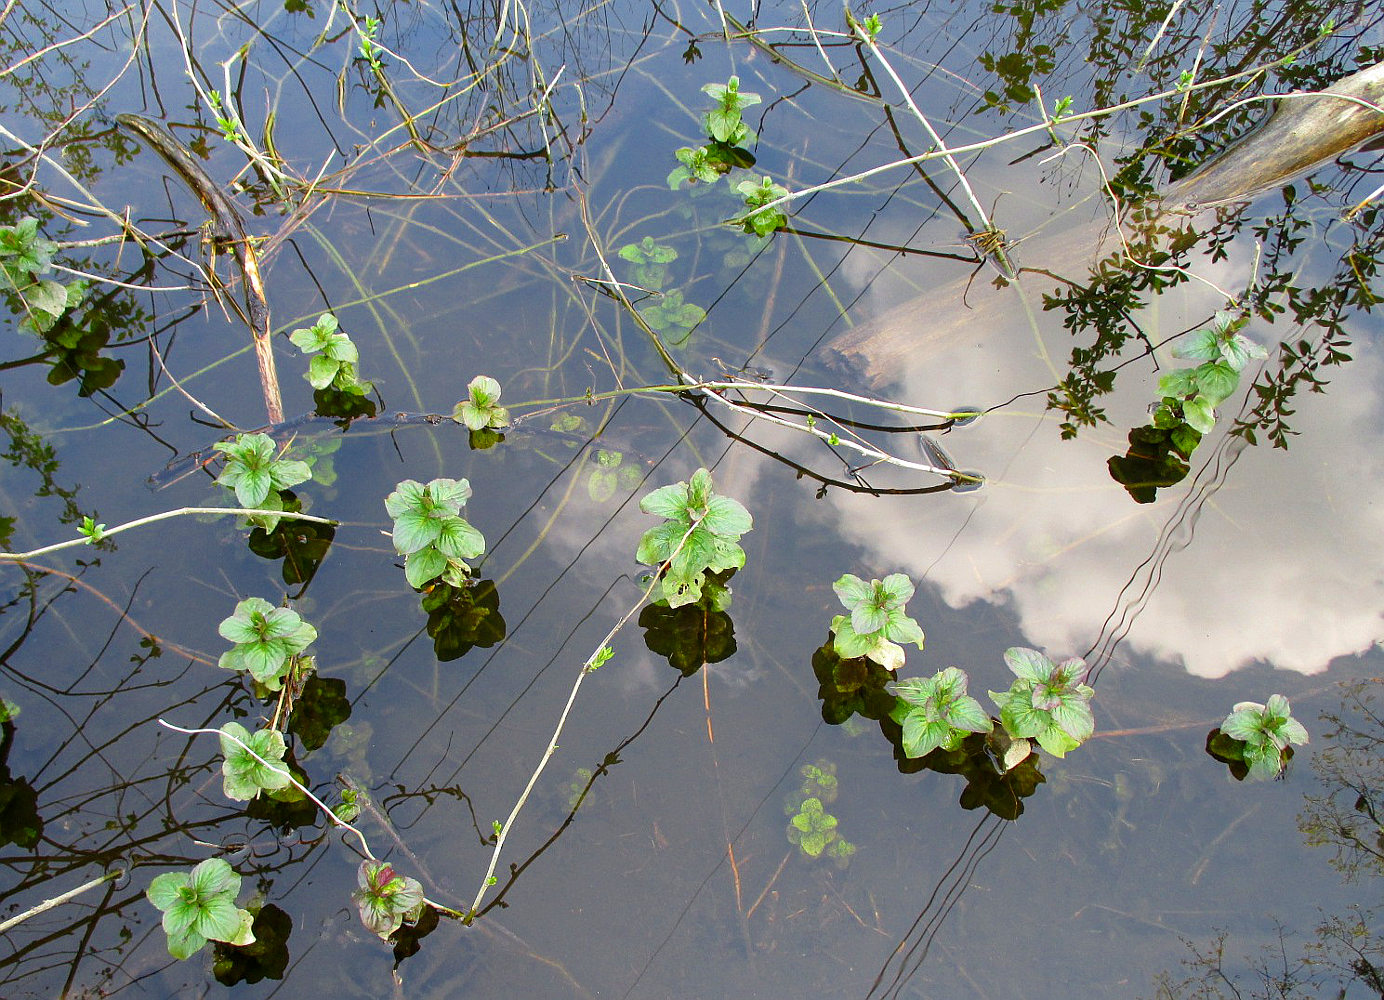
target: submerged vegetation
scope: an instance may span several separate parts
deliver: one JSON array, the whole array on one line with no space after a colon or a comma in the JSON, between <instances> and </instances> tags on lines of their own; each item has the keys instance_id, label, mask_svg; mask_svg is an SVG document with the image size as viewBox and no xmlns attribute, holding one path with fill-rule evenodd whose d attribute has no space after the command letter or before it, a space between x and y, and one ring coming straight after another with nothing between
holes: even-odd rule
<instances>
[{"instance_id":1,"label":"submerged vegetation","mask_svg":"<svg viewBox=\"0 0 1384 1000\"><path fill-rule=\"evenodd\" d=\"M553 996L680 988L662 963L690 936L701 963L774 969L765 989L857 991L832 948L885 949L871 995L904 995L968 886L1026 878L999 840L1022 817L1022 849L1063 859L1051 891L1100 895L1136 832L1149 855L1169 849L1162 822L1197 828L1183 893L1199 905L1239 877L1223 846L1285 812L1274 783L1242 788L1197 752L1207 690L1181 674L1150 695L1141 676L1204 647L1226 664L1301 656L1300 667L1375 653L1374 586L1288 573L1292 591L1337 594L1317 646L1280 623L1314 613L1253 588L1275 574L1211 548L1171 601L1163 572L1258 434L1284 454L1296 434L1344 450L1301 401L1351 377L1353 327L1378 303L1379 197L1352 159L1336 175L1277 175L1237 198L1196 200L1205 162L1237 144L1258 104L1340 100L1384 117L1378 95L1315 93L1384 55L1374 16L1342 4L1283 5L1278 26L1254 3L1218 11L977 5L977 34L952 47L941 11L832 12L807 6L626 9L285 3L230 10L159 1L49 24L21 7L0 12L6 155L0 170L0 279L12 326L1 427L8 437L0 612L0 843L10 844L5 992L105 995L147 980L179 993L206 970L167 964L211 949L210 974L224 984L290 977L318 992L380 995L417 967L428 990L494 993L492 963L515 990ZM1236 703L1205 742L1234 778L1303 780L1308 730L1276 695ZM1336 864L1359 872L1376 854L1379 810L1345 722L1320 758L1342 787L1309 802L1311 837L1342 836ZM1364 917L1329 924L1338 969L1371 986L1383 964ZM610 904L642 923L635 976L587 941ZM1361 379L1332 401L1363 429L1375 402ZM994 926L1047 899L1005 890ZM894 276L922 296L871 315ZM947 873L914 911L922 858ZM1329 462L1333 473L1368 469L1368 445ZM440 928L469 937L466 952L424 944ZM1272 511L1224 518L1270 536ZM584 914L556 940L543 912ZM1324 490L1343 523L1363 504ZM1134 500L1157 536L1130 536ZM799 967L832 950L836 970Z\"/></svg>"}]
</instances>

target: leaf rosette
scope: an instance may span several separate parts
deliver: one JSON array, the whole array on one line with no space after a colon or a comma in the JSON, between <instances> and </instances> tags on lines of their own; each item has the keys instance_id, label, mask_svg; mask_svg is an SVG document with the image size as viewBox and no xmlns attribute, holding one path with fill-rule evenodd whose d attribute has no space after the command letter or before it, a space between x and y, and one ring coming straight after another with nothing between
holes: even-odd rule
<instances>
[{"instance_id":1,"label":"leaf rosette","mask_svg":"<svg viewBox=\"0 0 1384 1000\"><path fill-rule=\"evenodd\" d=\"M1056 664L1039 651L1015 646L1005 652L1005 661L1017 678L1005 693L988 692L991 698L1000 708L1000 721L1007 733L1015 739L1034 739L1044 750L1060 758L1090 737L1094 731L1094 721L1089 704L1094 689L1083 683L1087 670L1084 660L1074 657Z\"/></svg>"},{"instance_id":2,"label":"leaf rosette","mask_svg":"<svg viewBox=\"0 0 1384 1000\"><path fill-rule=\"evenodd\" d=\"M674 608L699 601L707 574L742 568L746 555L737 540L754 525L751 516L737 500L715 494L711 474L705 468L697 470L690 480L655 489L641 500L640 509L646 513L665 518L664 523L649 529L641 538L636 555L637 561L660 569L663 599Z\"/></svg>"},{"instance_id":3,"label":"leaf rosette","mask_svg":"<svg viewBox=\"0 0 1384 1000\"><path fill-rule=\"evenodd\" d=\"M246 910L237 908L235 901L240 889L241 877L223 859L211 858L198 864L189 872L168 872L155 877L146 891L148 900L163 912L162 925L167 935L169 952L174 958L185 959L196 953L211 939L235 945L247 945L255 940L252 932L253 916Z\"/></svg>"}]
</instances>

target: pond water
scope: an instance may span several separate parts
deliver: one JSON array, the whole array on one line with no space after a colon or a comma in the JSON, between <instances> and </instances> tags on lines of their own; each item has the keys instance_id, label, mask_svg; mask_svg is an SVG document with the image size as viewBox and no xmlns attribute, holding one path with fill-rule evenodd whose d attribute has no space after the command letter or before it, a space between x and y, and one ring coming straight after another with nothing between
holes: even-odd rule
<instances>
[{"instance_id":1,"label":"pond water","mask_svg":"<svg viewBox=\"0 0 1384 1000\"><path fill-rule=\"evenodd\" d=\"M164 511L232 504L215 443L261 429L312 473L291 489L304 512L338 522L254 535L228 517L177 516L3 568L0 788L0 920L82 886L84 891L5 930L3 996L322 996L761 997L1384 996L1384 948L1377 934L1380 865L1381 413L1377 263L1384 218L1364 202L1378 184L1378 154L1353 150L1224 207L1175 213L1155 194L1233 144L1267 113L1255 95L1321 88L1384 54L1378 11L1347 3L1116 4L909 3L881 7L874 50L831 4L216 4L4 10L4 225L32 217L58 246L50 281L95 275L85 300L41 340L20 324L43 291L7 289L2 546L16 554L74 537L84 515L111 527ZM906 609L927 634L896 677L962 667L987 714L1013 680L1004 653L1017 646L1087 661L1096 734L1061 759L1042 749L1006 775L999 743L912 760L903 753L883 670L829 652L838 578L908 574L917 587ZM356 794L368 849L470 925L430 912L387 944L364 926L354 901L361 844L310 803L227 799L217 739L170 730L279 724L278 696L219 666L222 622L249 596L288 606L316 628L316 670L287 719L290 760L328 806ZM704 469L754 517L728 607L647 608L640 497ZM423 597L407 582L383 502L402 480L467 479L466 518L485 538L469 587ZM242 252L211 238L203 200L117 113L156 119L239 211L263 272L285 419L269 422L242 296ZM172 959L149 884L214 857L234 867L258 943ZM1241 781L1205 747L1235 704L1283 694L1310 734L1279 781ZM1161 378L1194 368L1217 318L1263 349L1200 417L1195 390L1160 424ZM315 393L290 334L330 311L351 339L370 394ZM511 427L470 432L450 416L478 374L498 380ZM770 180L798 196L770 236L744 232L742 183ZM733 76L748 132L716 147L705 115ZM674 394L676 373L768 384ZM668 183L680 163L729 175ZM1043 115L1111 109L1127 109L1043 127ZM940 160L930 128L950 147L1002 140Z\"/></svg>"}]
</instances>

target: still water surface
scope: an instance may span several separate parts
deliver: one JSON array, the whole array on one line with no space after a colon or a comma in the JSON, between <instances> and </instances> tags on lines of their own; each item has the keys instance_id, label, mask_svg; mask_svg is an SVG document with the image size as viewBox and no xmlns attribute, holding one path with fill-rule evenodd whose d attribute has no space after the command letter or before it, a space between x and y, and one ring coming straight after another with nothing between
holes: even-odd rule
<instances>
[{"instance_id":1,"label":"still water surface","mask_svg":"<svg viewBox=\"0 0 1384 1000\"><path fill-rule=\"evenodd\" d=\"M675 149L702 144L703 86L738 74L759 177L799 190L930 148L879 59L846 40L839 8L783 5L759 6L759 44L724 38L716 7L627 3L564 12L531 6L494 51L495 10L396 5L379 10L385 89L340 8L157 6L96 29L82 65L55 62L11 95L14 133L36 144L58 92L79 94L92 133L92 194L151 233L198 227L206 213L154 152L105 130L122 110L168 121L221 183L245 168L186 80L180 30L208 87L234 91L257 146L268 109L286 169L321 189L284 213L263 170L234 192L263 248L274 330L282 334L333 310L383 399L379 421L302 420L274 433L315 464L303 509L341 521L315 575L293 579L227 522L180 518L118 536L112 550L55 552L5 576L3 692L22 712L5 733L8 814L0 889L8 916L116 867L134 872L7 932L5 996L186 995L301 996L1154 996L1156 977L1225 940L1223 971L1252 992L1261 948L1292 967L1324 922L1378 902L1369 751L1344 760L1329 712L1377 743L1381 725L1340 686L1380 676L1380 385L1376 218L1338 219L1375 186L1375 153L1355 153L1284 192L1192 222L1201 236L1175 262L1195 277L1154 288L1091 269L1110 248L1112 180L1125 206L1229 144L1259 109L1180 133L1236 99L1234 86L1160 102L962 158L965 174L1023 272L1012 282L965 238L984 224L945 163L901 167L795 202L790 228L762 241L721 223L740 209L726 182L670 191ZM219 624L245 596L283 599L318 628L318 734L295 753L319 795L339 802L343 775L374 802L358 821L373 847L443 904L465 910L482 882L494 835L540 758L584 661L642 593L640 496L702 468L755 516L733 588L734 655L684 672L634 620L615 638L613 659L586 678L548 766L510 832L486 912L469 928L444 920L401 962L362 926L350 901L358 855L311 810L245 811L222 797L216 741L159 728L257 724L273 708L216 665ZM1067 94L1078 112L1160 92L1201 59L1203 79L1274 61L1335 15L1344 29L1252 92L1314 87L1352 70L1384 38L1345 5L1247 5L1175 15L1147 54L1166 9L1080 13L1058 3L1024 7L911 4L883 9L882 54L951 146L1023 128ZM248 431L264 420L247 330L207 293L194 268L207 251L195 233L145 274L132 246L65 251L131 284L195 290L123 293L140 312L107 348L126 368L107 393L48 385L40 364L5 371L4 408L55 449L54 480L109 526L162 510L227 502L196 462L221 435L207 409ZM1094 666L1097 736L1063 760L1041 757L1042 783L1004 819L965 797L966 779L899 764L877 721L826 716L812 660L839 609L832 581L908 572L927 649L910 649L905 677L964 667L975 695L1008 687L1003 651L1024 645ZM779 382L842 388L944 410L985 407L978 422L930 431L958 467L986 477L969 493L918 470L880 465L706 399L604 394L670 379L649 338L610 293L612 272L641 309L695 303L704 321L656 320L678 365L707 378L750 365ZM1108 471L1154 406L1178 336L1205 324L1231 297L1258 309L1243 332L1269 352L1249 368L1179 481L1141 504ZM488 541L475 573L499 595L481 629L437 646L390 543L383 499L401 479L468 478L467 516ZM239 964L171 960L145 888L154 875L225 856L287 931L286 947ZM1203 751L1206 735L1237 703L1283 692L1312 735L1281 782L1239 783ZM857 848L845 866L805 856L787 834L809 766L835 773L837 834ZM70 536L58 499L18 464L1 479L15 552ZM482 449L457 424L388 416L448 413L477 373L496 377L521 424ZM1310 829L1311 797L1337 796L1367 866L1343 881L1330 823ZM110 13L94 6L67 30L16 22L9 60L93 28ZM313 411L304 358L276 337L286 415ZM617 252L648 237L678 251L657 282ZM1264 408L1270 387L1309 367L1276 350L1285 340L1322 381ZM869 437L908 462L927 462L914 429ZM844 402L831 412L898 429L910 418ZM1345 959L1379 963L1370 909ZM856 326L854 343L908 345L845 360L830 346ZM56 240L89 236L50 214L44 228ZM31 355L33 336L13 328L7 358ZM1337 990L1329 969L1292 996ZM1323 367L1324 338L1353 358ZM51 164L40 185L75 196Z\"/></svg>"}]
</instances>

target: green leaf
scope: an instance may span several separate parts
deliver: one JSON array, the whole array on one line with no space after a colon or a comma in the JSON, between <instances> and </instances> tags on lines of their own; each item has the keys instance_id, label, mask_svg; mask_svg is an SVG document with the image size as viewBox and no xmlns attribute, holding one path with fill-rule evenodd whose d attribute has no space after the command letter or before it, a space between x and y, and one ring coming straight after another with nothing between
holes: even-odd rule
<instances>
[{"instance_id":1,"label":"green leaf","mask_svg":"<svg viewBox=\"0 0 1384 1000\"><path fill-rule=\"evenodd\" d=\"M1233 394L1237 390L1239 378L1237 371L1230 365L1223 361L1204 363L1192 370L1199 394L1207 398L1213 407Z\"/></svg>"},{"instance_id":2,"label":"green leaf","mask_svg":"<svg viewBox=\"0 0 1384 1000\"><path fill-rule=\"evenodd\" d=\"M385 500L386 512L393 518L397 518L406 511L419 510L426 510L426 504L429 498L426 488L416 481L410 480L405 480L398 483L395 490L388 495Z\"/></svg>"},{"instance_id":3,"label":"green leaf","mask_svg":"<svg viewBox=\"0 0 1384 1000\"><path fill-rule=\"evenodd\" d=\"M753 528L753 521L751 516L743 505L731 498L723 496L714 496L708 501L705 515L701 519L701 525L709 531L724 538L736 539Z\"/></svg>"},{"instance_id":4,"label":"green leaf","mask_svg":"<svg viewBox=\"0 0 1384 1000\"><path fill-rule=\"evenodd\" d=\"M1180 399L1194 394L1198 390L1194 374L1195 369L1176 369L1165 373L1159 379L1159 391L1161 395Z\"/></svg>"},{"instance_id":5,"label":"green leaf","mask_svg":"<svg viewBox=\"0 0 1384 1000\"><path fill-rule=\"evenodd\" d=\"M891 692L910 705L923 707L936 699L937 678L907 678L894 683L888 687Z\"/></svg>"},{"instance_id":6,"label":"green leaf","mask_svg":"<svg viewBox=\"0 0 1384 1000\"><path fill-rule=\"evenodd\" d=\"M896 573L886 576L881 582L881 587L886 597L892 605L901 608L914 596L915 588L909 576L903 573Z\"/></svg>"},{"instance_id":7,"label":"green leaf","mask_svg":"<svg viewBox=\"0 0 1384 1000\"><path fill-rule=\"evenodd\" d=\"M911 713L905 718L902 728L902 743L905 754L910 757L921 757L949 742L953 734L951 727L943 720L929 720L922 713Z\"/></svg>"},{"instance_id":8,"label":"green leaf","mask_svg":"<svg viewBox=\"0 0 1384 1000\"><path fill-rule=\"evenodd\" d=\"M900 610L890 615L884 629L884 637L894 642L914 644L920 650L924 648L925 640L924 632L915 620L907 616Z\"/></svg>"},{"instance_id":9,"label":"green leaf","mask_svg":"<svg viewBox=\"0 0 1384 1000\"><path fill-rule=\"evenodd\" d=\"M672 485L662 487L654 490L641 499L639 506L642 512L661 517L683 520L689 526L691 519L687 512L688 498L686 483L677 483Z\"/></svg>"},{"instance_id":10,"label":"green leaf","mask_svg":"<svg viewBox=\"0 0 1384 1000\"><path fill-rule=\"evenodd\" d=\"M392 537L395 548L400 554L410 554L433 544L441 535L443 528L442 521L430 513L426 513L415 510L407 510L395 516Z\"/></svg>"},{"instance_id":11,"label":"green leaf","mask_svg":"<svg viewBox=\"0 0 1384 1000\"><path fill-rule=\"evenodd\" d=\"M165 927L167 934L167 949L172 957L181 960L187 959L201 950L207 942L207 938L189 928L179 932L170 931Z\"/></svg>"},{"instance_id":12,"label":"green leaf","mask_svg":"<svg viewBox=\"0 0 1384 1000\"><path fill-rule=\"evenodd\" d=\"M483 555L485 550L485 543L482 534L460 516L451 515L441 519L441 529L433 545L447 558L453 560L475 559Z\"/></svg>"},{"instance_id":13,"label":"green leaf","mask_svg":"<svg viewBox=\"0 0 1384 1000\"><path fill-rule=\"evenodd\" d=\"M1192 360L1218 360L1222 357L1221 344L1221 336L1214 326L1201 328L1189 334L1172 352L1175 357Z\"/></svg>"},{"instance_id":14,"label":"green leaf","mask_svg":"<svg viewBox=\"0 0 1384 1000\"><path fill-rule=\"evenodd\" d=\"M340 366L338 361L326 355L319 354L312 357L305 378L315 389L324 389L331 385L336 379Z\"/></svg>"},{"instance_id":15,"label":"green leaf","mask_svg":"<svg viewBox=\"0 0 1384 1000\"><path fill-rule=\"evenodd\" d=\"M305 462L300 460L278 459L271 464L270 471L272 486L276 489L286 489L311 479L311 467Z\"/></svg>"},{"instance_id":16,"label":"green leaf","mask_svg":"<svg viewBox=\"0 0 1384 1000\"><path fill-rule=\"evenodd\" d=\"M255 509L266 499L272 486L272 477L267 469L246 469L237 479L233 487L239 504L243 507Z\"/></svg>"},{"instance_id":17,"label":"green leaf","mask_svg":"<svg viewBox=\"0 0 1384 1000\"><path fill-rule=\"evenodd\" d=\"M990 732L993 728L993 721L976 699L969 696L964 696L957 699L948 710L947 719L953 728L970 732Z\"/></svg>"},{"instance_id":18,"label":"green leaf","mask_svg":"<svg viewBox=\"0 0 1384 1000\"><path fill-rule=\"evenodd\" d=\"M1051 660L1039 651L1022 647L1012 647L1004 653L1005 662L1016 676L1026 681L1037 682L1047 679L1055 668Z\"/></svg>"},{"instance_id":19,"label":"green leaf","mask_svg":"<svg viewBox=\"0 0 1384 1000\"><path fill-rule=\"evenodd\" d=\"M1079 746L1079 742L1056 725L1051 725L1035 735L1035 739L1043 749L1055 757L1062 758L1069 751L1075 749Z\"/></svg>"},{"instance_id":20,"label":"green leaf","mask_svg":"<svg viewBox=\"0 0 1384 1000\"><path fill-rule=\"evenodd\" d=\"M833 589L844 607L848 610L852 610L857 606L868 599L872 592L871 586L857 576L847 573L840 577L833 585Z\"/></svg>"},{"instance_id":21,"label":"green leaf","mask_svg":"<svg viewBox=\"0 0 1384 1000\"><path fill-rule=\"evenodd\" d=\"M1209 433L1214 427L1215 421L1214 404L1205 396L1199 395L1193 399L1186 401L1182 404L1183 414L1186 423L1194 430L1203 435Z\"/></svg>"},{"instance_id":22,"label":"green leaf","mask_svg":"<svg viewBox=\"0 0 1384 1000\"><path fill-rule=\"evenodd\" d=\"M406 579L410 585L416 589L421 589L429 582L441 575L449 566L447 558L435 548L429 546L411 553L406 557L405 566Z\"/></svg>"}]
</instances>

